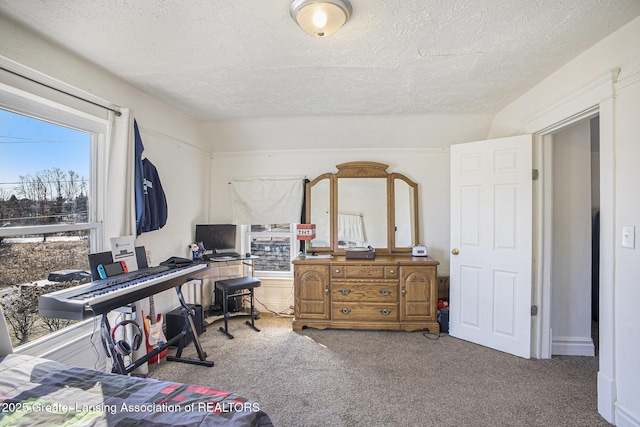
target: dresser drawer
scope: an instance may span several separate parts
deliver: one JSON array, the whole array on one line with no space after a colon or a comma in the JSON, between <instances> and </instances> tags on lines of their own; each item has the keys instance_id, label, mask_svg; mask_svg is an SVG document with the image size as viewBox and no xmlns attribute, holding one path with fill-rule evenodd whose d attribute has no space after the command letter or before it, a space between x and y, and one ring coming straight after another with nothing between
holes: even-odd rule
<instances>
[{"instance_id":1,"label":"dresser drawer","mask_svg":"<svg viewBox=\"0 0 640 427\"><path fill-rule=\"evenodd\" d=\"M399 268L396 266L386 266L385 268L384 266L385 272L385 278L390 279L394 279L399 277Z\"/></svg>"},{"instance_id":2,"label":"dresser drawer","mask_svg":"<svg viewBox=\"0 0 640 427\"><path fill-rule=\"evenodd\" d=\"M332 305L332 319L335 321L382 321L397 322L399 319L399 313L398 304L370 303L358 303L334 302Z\"/></svg>"},{"instance_id":3,"label":"dresser drawer","mask_svg":"<svg viewBox=\"0 0 640 427\"><path fill-rule=\"evenodd\" d=\"M345 273L344 277L349 278L360 278L364 279L368 278L375 279L381 279L385 277L385 266L371 265L366 265L354 266L350 265L348 266L344 266Z\"/></svg>"},{"instance_id":4,"label":"dresser drawer","mask_svg":"<svg viewBox=\"0 0 640 427\"><path fill-rule=\"evenodd\" d=\"M398 303L398 287L396 283L384 284L376 284L354 283L345 282L343 283L332 283L332 301L357 302L369 302L394 303Z\"/></svg>"},{"instance_id":5,"label":"dresser drawer","mask_svg":"<svg viewBox=\"0 0 640 427\"><path fill-rule=\"evenodd\" d=\"M345 266L338 266L332 265L330 271L331 269L331 278L344 278L345 276Z\"/></svg>"},{"instance_id":6,"label":"dresser drawer","mask_svg":"<svg viewBox=\"0 0 640 427\"><path fill-rule=\"evenodd\" d=\"M333 265L331 268L331 277L335 279L343 278L358 279L362 278L381 279L395 279L399 277L399 268L396 266L383 266L361 265L355 266L351 265L347 266L341 265Z\"/></svg>"}]
</instances>

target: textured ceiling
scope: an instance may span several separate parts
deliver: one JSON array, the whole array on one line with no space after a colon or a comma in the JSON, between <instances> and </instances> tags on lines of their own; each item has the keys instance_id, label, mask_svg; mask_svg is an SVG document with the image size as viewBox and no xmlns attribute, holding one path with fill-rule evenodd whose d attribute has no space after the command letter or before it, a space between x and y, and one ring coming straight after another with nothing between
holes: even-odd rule
<instances>
[{"instance_id":1,"label":"textured ceiling","mask_svg":"<svg viewBox=\"0 0 640 427\"><path fill-rule=\"evenodd\" d=\"M320 40L306 35L289 16L290 0L88 0L0 0L0 12L85 58L109 70L148 93L201 121L265 117L311 116L344 114L365 115L400 114L493 114L594 43L640 14L640 0L352 0L353 18L334 35Z\"/></svg>"}]
</instances>

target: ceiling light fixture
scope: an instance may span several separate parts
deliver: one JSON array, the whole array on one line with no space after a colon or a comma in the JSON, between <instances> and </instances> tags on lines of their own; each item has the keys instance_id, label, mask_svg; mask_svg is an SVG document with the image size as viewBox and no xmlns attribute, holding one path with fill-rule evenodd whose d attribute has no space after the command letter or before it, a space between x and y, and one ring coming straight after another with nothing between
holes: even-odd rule
<instances>
[{"instance_id":1,"label":"ceiling light fixture","mask_svg":"<svg viewBox=\"0 0 640 427\"><path fill-rule=\"evenodd\" d=\"M294 0L290 8L290 13L292 17L301 28L307 33L315 37L325 37L334 33L344 25L348 20L352 12L352 7L348 0Z\"/></svg>"}]
</instances>

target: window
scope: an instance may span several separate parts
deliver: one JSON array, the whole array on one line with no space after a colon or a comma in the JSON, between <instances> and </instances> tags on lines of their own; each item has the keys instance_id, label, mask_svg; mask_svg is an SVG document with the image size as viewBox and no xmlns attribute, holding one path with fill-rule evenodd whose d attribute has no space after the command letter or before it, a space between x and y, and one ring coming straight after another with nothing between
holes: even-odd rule
<instances>
[{"instance_id":1,"label":"window","mask_svg":"<svg viewBox=\"0 0 640 427\"><path fill-rule=\"evenodd\" d=\"M37 312L38 295L78 284L90 280L84 272L89 270L88 253L96 251L102 239L96 200L99 186L96 171L97 142L104 131L104 123L87 126L86 116L77 118L68 110L61 112L49 107L44 109L36 101L27 102L21 100L20 114L0 108L0 157L2 164L0 171L0 298L12 337L12 345L16 347L70 325L69 320L41 318ZM32 113L25 107L33 106Z\"/></svg>"},{"instance_id":2,"label":"window","mask_svg":"<svg viewBox=\"0 0 640 427\"><path fill-rule=\"evenodd\" d=\"M254 261L255 274L260 276L267 277L291 277L292 273L292 266L291 262L297 255L297 241L294 236L295 224L268 224L264 225L251 225L242 227L244 247L254 255L260 257Z\"/></svg>"}]
</instances>

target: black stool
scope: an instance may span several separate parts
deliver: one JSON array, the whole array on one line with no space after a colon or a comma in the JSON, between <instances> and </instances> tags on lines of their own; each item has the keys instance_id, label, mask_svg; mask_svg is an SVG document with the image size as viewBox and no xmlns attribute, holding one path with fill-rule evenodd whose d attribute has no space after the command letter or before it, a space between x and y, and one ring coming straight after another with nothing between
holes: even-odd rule
<instances>
[{"instance_id":1,"label":"black stool","mask_svg":"<svg viewBox=\"0 0 640 427\"><path fill-rule=\"evenodd\" d=\"M251 321L244 322L256 331L261 331L254 325L254 288L261 286L261 281L252 277L247 276L233 279L218 280L215 283L216 288L222 291L223 295L224 328L220 326L219 330L225 334L228 338L232 339L235 337L228 332L228 319L231 315L228 311L228 298L239 296L250 295L250 315Z\"/></svg>"}]
</instances>

